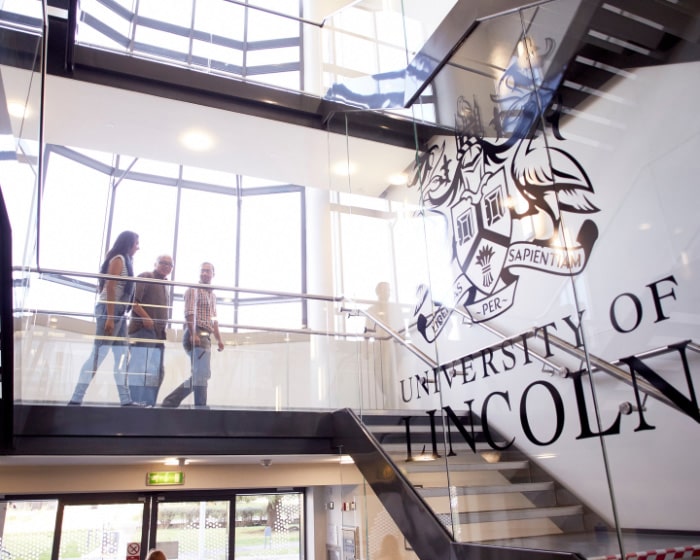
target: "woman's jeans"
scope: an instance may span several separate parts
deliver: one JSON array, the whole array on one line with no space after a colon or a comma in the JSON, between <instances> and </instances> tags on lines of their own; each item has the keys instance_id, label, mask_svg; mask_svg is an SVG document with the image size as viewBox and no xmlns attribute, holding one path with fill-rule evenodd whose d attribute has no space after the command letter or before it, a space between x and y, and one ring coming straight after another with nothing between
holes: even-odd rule
<instances>
[{"instance_id":1,"label":"woman's jeans","mask_svg":"<svg viewBox=\"0 0 700 560\"><path fill-rule=\"evenodd\" d=\"M142 328L130 334L129 356L127 368L127 376L129 389L134 402L144 404L148 406L155 406L159 389L162 383L164 375L163 359L164 343L156 337L155 330Z\"/></svg>"},{"instance_id":2,"label":"woman's jeans","mask_svg":"<svg viewBox=\"0 0 700 560\"><path fill-rule=\"evenodd\" d=\"M120 314L113 316L114 322L113 334L107 338L104 333L105 324L107 317L106 303L98 302L95 307L96 325L96 336L91 355L84 364L81 369L78 381L70 401L71 404L81 404L88 388L97 370L111 349L114 356L114 377L118 392L121 405L131 404L132 400L126 382L125 369L127 353L127 324L124 305L115 305L115 312L120 312Z\"/></svg>"}]
</instances>

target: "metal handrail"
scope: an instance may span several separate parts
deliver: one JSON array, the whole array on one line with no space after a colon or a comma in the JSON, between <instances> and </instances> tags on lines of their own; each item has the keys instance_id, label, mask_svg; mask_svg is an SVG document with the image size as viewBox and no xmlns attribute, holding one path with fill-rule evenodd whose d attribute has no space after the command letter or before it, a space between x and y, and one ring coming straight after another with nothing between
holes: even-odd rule
<instances>
[{"instance_id":1,"label":"metal handrail","mask_svg":"<svg viewBox=\"0 0 700 560\"><path fill-rule=\"evenodd\" d=\"M212 284L206 284L207 288L227 292L246 293L290 298L297 299L306 299L333 302L339 302L347 299L343 296L332 296L317 294L304 294L298 293L235 287ZM33 273L43 275L68 276L86 278L96 278L124 281L124 276L97 273L89 273L39 267L20 267L16 266L11 269L15 272ZM202 288L202 283L192 283L173 280L157 279L138 277L130 277L129 281L162 284L173 286L179 286L187 288Z\"/></svg>"},{"instance_id":2,"label":"metal handrail","mask_svg":"<svg viewBox=\"0 0 700 560\"><path fill-rule=\"evenodd\" d=\"M533 357L538 361L552 369L552 372L564 377L568 375L569 371L567 367L559 365L545 357L540 355L532 350L528 349L528 355ZM489 332L498 336L504 341L512 339L500 331L484 323L476 323L464 312L456 308L452 308L452 311L468 320L471 325L475 325L488 331ZM514 346L520 350L524 350L523 345L514 342Z\"/></svg>"},{"instance_id":3,"label":"metal handrail","mask_svg":"<svg viewBox=\"0 0 700 560\"><path fill-rule=\"evenodd\" d=\"M219 323L220 328L225 328L244 330L254 332L269 332L284 333L306 335L315 335L346 338L350 338L367 337L362 334L333 331L324 331L306 328L293 328L271 327L267 326L226 323ZM57 315L87 319L94 318L94 314L85 312L60 311L60 312L48 309L32 309L31 312L36 315ZM181 325L184 330L185 320L171 319L167 323L172 324ZM239 334L249 334L247 333L236 333ZM225 332L221 335L226 336Z\"/></svg>"},{"instance_id":4,"label":"metal handrail","mask_svg":"<svg viewBox=\"0 0 700 560\"><path fill-rule=\"evenodd\" d=\"M620 380L631 385L636 383L644 393L669 406L675 408L679 408L654 386L645 380L637 378L633 380L632 374L603 359L588 352L588 357L590 364L600 371L607 373ZM577 358L582 360L586 360L586 353L582 350L570 344L557 336L548 333L548 338L551 344ZM641 354L645 357L649 357L653 355L658 355L663 352L660 348ZM668 351L668 345L665 350Z\"/></svg>"},{"instance_id":5,"label":"metal handrail","mask_svg":"<svg viewBox=\"0 0 700 560\"><path fill-rule=\"evenodd\" d=\"M644 393L667 405L677 408L675 404L658 390L655 386L643 379L632 379L632 375L616 365L622 362L609 362L588 352L589 361L592 367L591 372L603 371L628 384L636 383ZM415 346L384 322L363 309L353 309L342 306L339 311L354 316L363 316L372 321L404 348L433 369L439 367L439 363ZM333 296L230 287L222 285L206 285L212 289L288 298L317 300L338 303L346 300L345 296ZM220 327L253 331L288 333L341 337L358 337L369 338L375 335L355 333L320 331L303 328L297 329L221 323ZM42 274L123 280L123 276L65 271L66 270L29 267L13 267L12 271L30 272ZM587 360L585 352L551 333L546 333L549 343L561 350L583 361ZM473 322L469 316L459 309L451 308L451 310L476 325L497 336L503 341L511 340L516 348L523 350L523 346L502 332L487 324ZM568 368L560 365L528 349L528 354L551 369L553 373L566 377L569 372ZM185 283L177 281L135 277L134 281L195 288L203 286L199 283ZM668 351L668 346L643 352L635 357L647 358L660 355ZM689 340L686 346L693 351L700 353L700 345ZM543 338L544 334L538 329L532 329L533 336ZM71 312L61 312L62 315L86 316L88 315ZM56 313L46 310L33 310L38 313ZM184 321L170 320L169 323L184 324ZM524 332L517 336L522 337Z\"/></svg>"},{"instance_id":6,"label":"metal handrail","mask_svg":"<svg viewBox=\"0 0 700 560\"><path fill-rule=\"evenodd\" d=\"M409 341L403 338L399 333L395 331L385 323L368 312L360 309L351 309L342 307L339 311L355 316L361 315L372 321L388 333L388 335L399 343L403 347L416 356L434 370L439 364L429 356L416 347Z\"/></svg>"}]
</instances>

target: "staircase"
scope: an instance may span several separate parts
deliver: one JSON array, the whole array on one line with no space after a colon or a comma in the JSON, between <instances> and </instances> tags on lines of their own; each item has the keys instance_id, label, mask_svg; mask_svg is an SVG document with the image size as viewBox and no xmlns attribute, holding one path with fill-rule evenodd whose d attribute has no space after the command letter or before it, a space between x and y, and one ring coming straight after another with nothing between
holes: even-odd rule
<instances>
[{"instance_id":1,"label":"staircase","mask_svg":"<svg viewBox=\"0 0 700 560\"><path fill-rule=\"evenodd\" d=\"M407 443L406 413L365 414L362 420L392 460L409 480L456 541L473 543L580 532L584 531L584 508L580 503L562 502L563 493L555 481L547 477L522 453L511 448L506 451L496 451L486 444L478 419L474 417L475 453L454 426L450 426L449 434L444 433L440 418L436 418L434 437L429 415L417 413L409 419L410 447ZM457 414L464 425L471 432L471 420L467 414ZM450 503L456 512L451 514Z\"/></svg>"},{"instance_id":2,"label":"staircase","mask_svg":"<svg viewBox=\"0 0 700 560\"><path fill-rule=\"evenodd\" d=\"M636 68L700 60L700 4L694 0L679 0L672 2L660 0L607 0L598 6L573 58L567 67L560 90L564 114L575 114L575 109L591 96L598 97L604 95L603 87L609 80L628 77L627 71Z\"/></svg>"}]
</instances>

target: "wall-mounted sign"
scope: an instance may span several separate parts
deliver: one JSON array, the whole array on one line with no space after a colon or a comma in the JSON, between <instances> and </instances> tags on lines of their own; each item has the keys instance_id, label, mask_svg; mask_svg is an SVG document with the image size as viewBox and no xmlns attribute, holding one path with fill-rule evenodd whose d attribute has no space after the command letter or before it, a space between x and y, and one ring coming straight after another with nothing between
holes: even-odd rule
<instances>
[{"instance_id":1,"label":"wall-mounted sign","mask_svg":"<svg viewBox=\"0 0 700 560\"><path fill-rule=\"evenodd\" d=\"M146 482L147 486L174 485L180 485L184 484L184 473L180 471L163 471L159 472L151 472L147 473Z\"/></svg>"}]
</instances>

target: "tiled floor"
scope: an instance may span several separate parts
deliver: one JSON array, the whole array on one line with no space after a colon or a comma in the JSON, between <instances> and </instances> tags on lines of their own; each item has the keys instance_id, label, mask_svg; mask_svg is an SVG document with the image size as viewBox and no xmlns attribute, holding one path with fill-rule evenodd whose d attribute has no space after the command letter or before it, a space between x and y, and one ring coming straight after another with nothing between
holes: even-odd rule
<instances>
[{"instance_id":1,"label":"tiled floor","mask_svg":"<svg viewBox=\"0 0 700 560\"><path fill-rule=\"evenodd\" d=\"M493 544L516 547L577 552L589 560L601 560L607 558L620 557L620 548L616 532L599 532L594 532L511 539L496 542L490 541L484 544ZM637 558L647 560L664 560L672 558L690 558L700 557L700 534L680 533L630 532L624 531L622 535L622 544L624 548L624 557L629 558ZM665 556L658 553L652 554L638 554L652 551L669 550L688 546L696 546L696 551L686 551L683 556L677 551L672 555Z\"/></svg>"}]
</instances>

